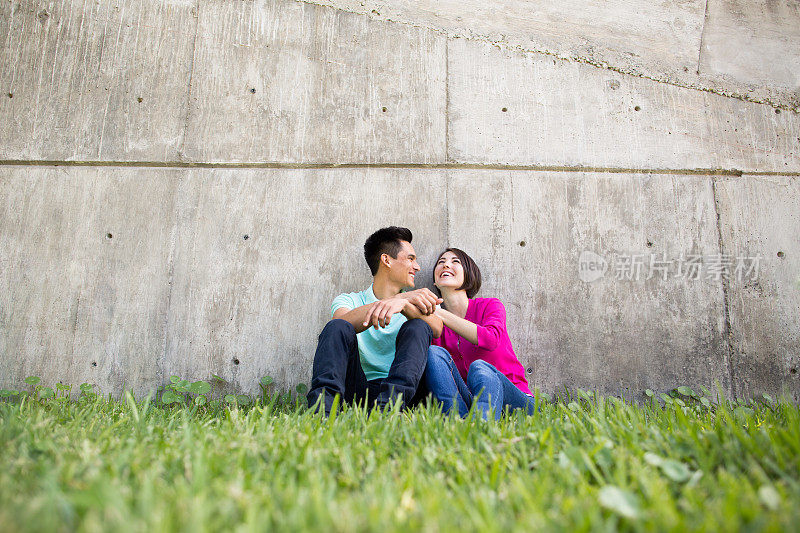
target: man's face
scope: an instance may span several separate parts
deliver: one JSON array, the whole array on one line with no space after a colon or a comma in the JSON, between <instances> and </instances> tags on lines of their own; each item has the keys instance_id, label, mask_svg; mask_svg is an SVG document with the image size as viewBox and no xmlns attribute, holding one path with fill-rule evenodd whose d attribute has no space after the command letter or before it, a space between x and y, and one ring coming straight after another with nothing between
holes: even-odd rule
<instances>
[{"instance_id":1,"label":"man's face","mask_svg":"<svg viewBox=\"0 0 800 533\"><path fill-rule=\"evenodd\" d=\"M410 243L406 241L401 241L401 249L395 258L388 257L390 263L389 278L403 287L415 287L414 281L416 273L421 269L417 261L414 249Z\"/></svg>"}]
</instances>

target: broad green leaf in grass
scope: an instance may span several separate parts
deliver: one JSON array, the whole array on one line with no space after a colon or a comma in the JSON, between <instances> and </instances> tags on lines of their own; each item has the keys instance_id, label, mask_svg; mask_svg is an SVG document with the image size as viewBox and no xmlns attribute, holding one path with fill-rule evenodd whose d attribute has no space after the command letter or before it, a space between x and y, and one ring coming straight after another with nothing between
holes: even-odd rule
<instances>
[{"instance_id":1,"label":"broad green leaf in grass","mask_svg":"<svg viewBox=\"0 0 800 533\"><path fill-rule=\"evenodd\" d=\"M758 493L759 499L764 506L773 511L777 510L780 505L781 499L779 494L775 488L771 485L764 485L759 488Z\"/></svg>"},{"instance_id":2,"label":"broad green leaf in grass","mask_svg":"<svg viewBox=\"0 0 800 533\"><path fill-rule=\"evenodd\" d=\"M656 454L649 452L644 453L644 460L652 466L659 467L664 463L664 458Z\"/></svg>"},{"instance_id":3,"label":"broad green leaf in grass","mask_svg":"<svg viewBox=\"0 0 800 533\"><path fill-rule=\"evenodd\" d=\"M177 383L181 381L181 379L180 377L176 375L172 375L171 377L170 375L170 382L174 384L175 383Z\"/></svg>"},{"instance_id":4,"label":"broad green leaf in grass","mask_svg":"<svg viewBox=\"0 0 800 533\"><path fill-rule=\"evenodd\" d=\"M240 405L249 405L252 401L251 399L248 395L242 394L236 396L237 400Z\"/></svg>"},{"instance_id":5,"label":"broad green leaf in grass","mask_svg":"<svg viewBox=\"0 0 800 533\"><path fill-rule=\"evenodd\" d=\"M575 412L579 410L581 410L580 409L579 405L576 402L572 401L574 402L570 402L567 407L572 411Z\"/></svg>"},{"instance_id":6,"label":"broad green leaf in grass","mask_svg":"<svg viewBox=\"0 0 800 533\"><path fill-rule=\"evenodd\" d=\"M689 397L693 395L694 393L690 387L686 386L680 386L676 389L681 395Z\"/></svg>"},{"instance_id":7,"label":"broad green leaf in grass","mask_svg":"<svg viewBox=\"0 0 800 533\"><path fill-rule=\"evenodd\" d=\"M707 408L710 408L711 406L711 402L704 396L700 398L700 400L701 404Z\"/></svg>"},{"instance_id":8,"label":"broad green leaf in grass","mask_svg":"<svg viewBox=\"0 0 800 533\"><path fill-rule=\"evenodd\" d=\"M733 411L734 416L740 419L740 421L745 420L750 417L754 414L754 410L748 407L739 405L741 406L736 407Z\"/></svg>"},{"instance_id":9,"label":"broad green leaf in grass","mask_svg":"<svg viewBox=\"0 0 800 533\"><path fill-rule=\"evenodd\" d=\"M43 387L39 392L39 397L42 398L50 398L54 396L55 394L53 389L49 387Z\"/></svg>"},{"instance_id":10,"label":"broad green leaf in grass","mask_svg":"<svg viewBox=\"0 0 800 533\"><path fill-rule=\"evenodd\" d=\"M227 394L224 398L225 402L232 405L236 405L237 403L237 398L235 395L231 394Z\"/></svg>"},{"instance_id":11,"label":"broad green leaf in grass","mask_svg":"<svg viewBox=\"0 0 800 533\"><path fill-rule=\"evenodd\" d=\"M770 404L772 404L774 403L774 399L769 395L765 393L761 395L763 399Z\"/></svg>"},{"instance_id":12,"label":"broad green leaf in grass","mask_svg":"<svg viewBox=\"0 0 800 533\"><path fill-rule=\"evenodd\" d=\"M0 397L6 397L17 396L21 393L18 392L20 391L3 389L4 390L0 390Z\"/></svg>"},{"instance_id":13,"label":"broad green leaf in grass","mask_svg":"<svg viewBox=\"0 0 800 533\"><path fill-rule=\"evenodd\" d=\"M644 454L644 461L652 466L659 468L665 476L674 481L682 483L688 480L692 472L682 463L673 459L663 458L656 454L649 452Z\"/></svg>"},{"instance_id":14,"label":"broad green leaf in grass","mask_svg":"<svg viewBox=\"0 0 800 533\"><path fill-rule=\"evenodd\" d=\"M25 383L31 385L37 385L41 382L41 378L37 376L30 376L24 379Z\"/></svg>"},{"instance_id":15,"label":"broad green leaf in grass","mask_svg":"<svg viewBox=\"0 0 800 533\"><path fill-rule=\"evenodd\" d=\"M221 383L225 383L226 381L221 376L214 374L212 374L212 379L217 382Z\"/></svg>"},{"instance_id":16,"label":"broad green leaf in grass","mask_svg":"<svg viewBox=\"0 0 800 533\"><path fill-rule=\"evenodd\" d=\"M637 519L641 513L641 508L638 499L635 494L627 490L612 485L608 485L601 488L598 494L598 500L601 506L626 518L631 519Z\"/></svg>"},{"instance_id":17,"label":"broad green leaf in grass","mask_svg":"<svg viewBox=\"0 0 800 533\"><path fill-rule=\"evenodd\" d=\"M163 404L167 405L175 403L182 403L182 397L177 394L173 391L167 389L162 395L161 399Z\"/></svg>"},{"instance_id":18,"label":"broad green leaf in grass","mask_svg":"<svg viewBox=\"0 0 800 533\"><path fill-rule=\"evenodd\" d=\"M667 477L676 482L683 483L689 479L691 472L683 463L672 459L665 459L659 466L662 471Z\"/></svg>"},{"instance_id":19,"label":"broad green leaf in grass","mask_svg":"<svg viewBox=\"0 0 800 533\"><path fill-rule=\"evenodd\" d=\"M201 406L206 404L207 403L207 399L206 397L201 395L194 398L194 403L197 405Z\"/></svg>"},{"instance_id":20,"label":"broad green leaf in grass","mask_svg":"<svg viewBox=\"0 0 800 533\"><path fill-rule=\"evenodd\" d=\"M298 394L300 395L304 395L307 393L308 389L307 385L303 383L301 383L297 385L295 389Z\"/></svg>"},{"instance_id":21,"label":"broad green leaf in grass","mask_svg":"<svg viewBox=\"0 0 800 533\"><path fill-rule=\"evenodd\" d=\"M203 381L197 381L192 383L189 387L189 392L196 394L200 394L200 395L208 393L211 389L211 385L207 382Z\"/></svg>"},{"instance_id":22,"label":"broad green leaf in grass","mask_svg":"<svg viewBox=\"0 0 800 533\"><path fill-rule=\"evenodd\" d=\"M649 397L651 398L654 397L654 392L650 389L649 388L645 390L645 394Z\"/></svg>"},{"instance_id":23,"label":"broad green leaf in grass","mask_svg":"<svg viewBox=\"0 0 800 533\"><path fill-rule=\"evenodd\" d=\"M274 379L270 376L265 376L261 378L260 383L264 387L268 386L273 383Z\"/></svg>"},{"instance_id":24,"label":"broad green leaf in grass","mask_svg":"<svg viewBox=\"0 0 800 533\"><path fill-rule=\"evenodd\" d=\"M540 391L539 396L547 402L551 402L551 396L548 394Z\"/></svg>"}]
</instances>

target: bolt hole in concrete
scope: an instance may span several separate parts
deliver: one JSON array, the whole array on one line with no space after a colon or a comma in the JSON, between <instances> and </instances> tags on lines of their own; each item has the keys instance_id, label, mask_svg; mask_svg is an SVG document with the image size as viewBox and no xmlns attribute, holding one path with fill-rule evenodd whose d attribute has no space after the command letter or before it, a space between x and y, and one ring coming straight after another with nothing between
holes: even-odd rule
<instances>
[{"instance_id":1,"label":"bolt hole in concrete","mask_svg":"<svg viewBox=\"0 0 800 533\"><path fill-rule=\"evenodd\" d=\"M784 252L780 251L777 252L777 257L780 258L784 258Z\"/></svg>"},{"instance_id":2,"label":"bolt hole in concrete","mask_svg":"<svg viewBox=\"0 0 800 533\"><path fill-rule=\"evenodd\" d=\"M790 371L791 374L797 374L797 368L791 368Z\"/></svg>"},{"instance_id":3,"label":"bolt hole in concrete","mask_svg":"<svg viewBox=\"0 0 800 533\"><path fill-rule=\"evenodd\" d=\"M137 101L138 103L142 103L143 102L143 98L141 97L137 97Z\"/></svg>"},{"instance_id":4,"label":"bolt hole in concrete","mask_svg":"<svg viewBox=\"0 0 800 533\"><path fill-rule=\"evenodd\" d=\"M775 109L775 113L778 114L782 113L781 112L781 110L779 109Z\"/></svg>"},{"instance_id":5,"label":"bolt hole in concrete","mask_svg":"<svg viewBox=\"0 0 800 533\"><path fill-rule=\"evenodd\" d=\"M249 238L249 234L248 236L247 234L243 236L244 241L245 240L248 240Z\"/></svg>"},{"instance_id":6,"label":"bolt hole in concrete","mask_svg":"<svg viewBox=\"0 0 800 533\"><path fill-rule=\"evenodd\" d=\"M530 367L526 369L526 373L528 374L532 374L532 367L531 369Z\"/></svg>"},{"instance_id":7,"label":"bolt hole in concrete","mask_svg":"<svg viewBox=\"0 0 800 533\"><path fill-rule=\"evenodd\" d=\"M49 18L49 14L47 11L43 10L38 15L38 19L43 23Z\"/></svg>"},{"instance_id":8,"label":"bolt hole in concrete","mask_svg":"<svg viewBox=\"0 0 800 533\"><path fill-rule=\"evenodd\" d=\"M526 241L522 240L524 241L520 241L519 244L520 247L525 247L526 245Z\"/></svg>"},{"instance_id":9,"label":"bolt hole in concrete","mask_svg":"<svg viewBox=\"0 0 800 533\"><path fill-rule=\"evenodd\" d=\"M256 90L255 88L251 88L250 91L250 93L255 94Z\"/></svg>"},{"instance_id":10,"label":"bolt hole in concrete","mask_svg":"<svg viewBox=\"0 0 800 533\"><path fill-rule=\"evenodd\" d=\"M387 112L387 107L382 107L382 112L385 112L383 113Z\"/></svg>"},{"instance_id":11,"label":"bolt hole in concrete","mask_svg":"<svg viewBox=\"0 0 800 533\"><path fill-rule=\"evenodd\" d=\"M505 107L504 107L500 110L503 112L507 112L507 108Z\"/></svg>"},{"instance_id":12,"label":"bolt hole in concrete","mask_svg":"<svg viewBox=\"0 0 800 533\"><path fill-rule=\"evenodd\" d=\"M637 106L634 107L634 110L638 112L639 111L641 110L641 107L637 105Z\"/></svg>"},{"instance_id":13,"label":"bolt hole in concrete","mask_svg":"<svg viewBox=\"0 0 800 533\"><path fill-rule=\"evenodd\" d=\"M232 361L234 365L239 365L240 362L238 358L234 358Z\"/></svg>"},{"instance_id":14,"label":"bolt hole in concrete","mask_svg":"<svg viewBox=\"0 0 800 533\"><path fill-rule=\"evenodd\" d=\"M94 360L91 364L92 367L96 367L97 365L97 364Z\"/></svg>"},{"instance_id":15,"label":"bolt hole in concrete","mask_svg":"<svg viewBox=\"0 0 800 533\"><path fill-rule=\"evenodd\" d=\"M8 98L13 98L13 93L9 93L11 92L7 93Z\"/></svg>"},{"instance_id":16,"label":"bolt hole in concrete","mask_svg":"<svg viewBox=\"0 0 800 533\"><path fill-rule=\"evenodd\" d=\"M652 247L653 245L653 243L652 242L648 240L646 243L647 248L648 247Z\"/></svg>"},{"instance_id":17,"label":"bolt hole in concrete","mask_svg":"<svg viewBox=\"0 0 800 533\"><path fill-rule=\"evenodd\" d=\"M112 239L113 237L114 236L110 233L107 233L106 237L109 239Z\"/></svg>"}]
</instances>

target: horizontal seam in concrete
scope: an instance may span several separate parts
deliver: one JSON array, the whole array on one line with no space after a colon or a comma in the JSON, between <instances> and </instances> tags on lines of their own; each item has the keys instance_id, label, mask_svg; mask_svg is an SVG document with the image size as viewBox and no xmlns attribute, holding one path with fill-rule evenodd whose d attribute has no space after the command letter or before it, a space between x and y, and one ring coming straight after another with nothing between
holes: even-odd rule
<instances>
[{"instance_id":1,"label":"horizontal seam in concrete","mask_svg":"<svg viewBox=\"0 0 800 533\"><path fill-rule=\"evenodd\" d=\"M542 54L562 61L582 63L600 69L612 71L620 74L649 80L654 82L713 94L723 97L772 107L798 113L798 109L789 105L775 102L767 98L754 98L746 94L729 91L724 91L711 87L678 82L664 78L655 77L633 70L615 66L605 63L574 55L564 55L546 50L542 50L515 45L506 42L493 40L486 36L473 33L466 35L430 25L417 24L406 21L389 18L377 18L368 13L348 10L341 7L305 0L296 0L302 3L309 4L367 17L377 21L403 25L419 29L428 30L443 35L449 39L462 38L466 40L484 42L502 49L503 48L529 54Z\"/></svg>"},{"instance_id":2,"label":"horizontal seam in concrete","mask_svg":"<svg viewBox=\"0 0 800 533\"><path fill-rule=\"evenodd\" d=\"M346 168L359 169L366 168L389 169L506 170L605 173L628 174L703 175L736 176L748 175L757 176L799 176L800 171L743 171L738 169L708 168L679 168L675 169L665 168L642 168L542 165L480 164L458 163L284 163L276 162L194 162L172 161L163 162L153 161L96 161L22 160L0 160L0 166L87 167L178 168L221 169L338 169Z\"/></svg>"}]
</instances>

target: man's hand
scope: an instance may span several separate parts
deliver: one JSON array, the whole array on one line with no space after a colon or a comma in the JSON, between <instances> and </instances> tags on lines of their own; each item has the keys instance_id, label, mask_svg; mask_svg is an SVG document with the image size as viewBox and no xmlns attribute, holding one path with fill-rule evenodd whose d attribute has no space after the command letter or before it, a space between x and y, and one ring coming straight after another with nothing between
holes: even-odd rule
<instances>
[{"instance_id":1,"label":"man's hand","mask_svg":"<svg viewBox=\"0 0 800 533\"><path fill-rule=\"evenodd\" d=\"M423 315L430 315L434 313L436 305L440 304L443 300L435 295L433 292L426 288L422 288L413 291L409 291L404 293L400 293L397 297L405 299L415 306Z\"/></svg>"},{"instance_id":2,"label":"man's hand","mask_svg":"<svg viewBox=\"0 0 800 533\"><path fill-rule=\"evenodd\" d=\"M392 315L402 311L410 303L406 298L394 297L383 300L380 300L372 304L367 313L363 325L367 327L373 326L377 328L385 328L390 322Z\"/></svg>"}]
</instances>

